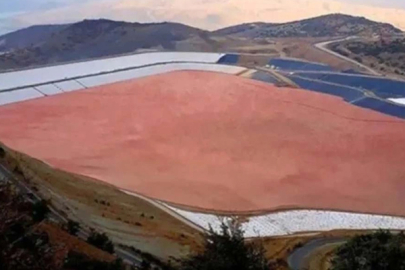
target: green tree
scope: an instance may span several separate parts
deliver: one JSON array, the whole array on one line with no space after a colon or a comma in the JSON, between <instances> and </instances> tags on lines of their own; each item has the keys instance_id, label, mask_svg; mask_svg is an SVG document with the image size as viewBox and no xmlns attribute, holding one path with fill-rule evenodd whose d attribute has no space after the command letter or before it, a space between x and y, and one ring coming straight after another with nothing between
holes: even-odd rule
<instances>
[{"instance_id":1,"label":"green tree","mask_svg":"<svg viewBox=\"0 0 405 270\"><path fill-rule=\"evenodd\" d=\"M265 256L265 251L262 245L251 242L245 241L243 234L244 233L240 226L236 221L231 224L227 225L223 223L221 227L221 233L216 233L211 228L205 237L204 250L201 254L192 255L181 262L180 270L263 270L267 270L271 269L271 264Z\"/></svg>"},{"instance_id":2,"label":"green tree","mask_svg":"<svg viewBox=\"0 0 405 270\"><path fill-rule=\"evenodd\" d=\"M99 233L93 230L92 230L87 240L88 243L100 249L112 254L114 253L114 245L105 233Z\"/></svg>"},{"instance_id":3,"label":"green tree","mask_svg":"<svg viewBox=\"0 0 405 270\"><path fill-rule=\"evenodd\" d=\"M331 262L331 270L405 270L405 235L402 233L396 234L386 231L379 231L373 234L356 236L340 247L337 250L334 257Z\"/></svg>"},{"instance_id":4,"label":"green tree","mask_svg":"<svg viewBox=\"0 0 405 270\"><path fill-rule=\"evenodd\" d=\"M78 222L70 220L68 220L67 226L67 230L69 233L70 234L76 236L80 229L80 224Z\"/></svg>"},{"instance_id":5,"label":"green tree","mask_svg":"<svg viewBox=\"0 0 405 270\"><path fill-rule=\"evenodd\" d=\"M140 268L140 270L151 270L151 266L150 262L146 261L147 260L142 260Z\"/></svg>"},{"instance_id":6,"label":"green tree","mask_svg":"<svg viewBox=\"0 0 405 270\"><path fill-rule=\"evenodd\" d=\"M41 201L34 203L32 209L32 217L34 222L40 222L46 218L50 211L46 201L45 200L41 200Z\"/></svg>"}]
</instances>

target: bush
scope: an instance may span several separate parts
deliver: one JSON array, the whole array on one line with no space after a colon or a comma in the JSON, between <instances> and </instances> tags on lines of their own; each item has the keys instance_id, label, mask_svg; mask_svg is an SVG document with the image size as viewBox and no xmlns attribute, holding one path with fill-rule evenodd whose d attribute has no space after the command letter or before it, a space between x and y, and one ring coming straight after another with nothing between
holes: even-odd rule
<instances>
[{"instance_id":1,"label":"bush","mask_svg":"<svg viewBox=\"0 0 405 270\"><path fill-rule=\"evenodd\" d=\"M70 234L76 236L80 229L80 224L77 222L70 220L68 220L67 226L67 230L69 233Z\"/></svg>"},{"instance_id":2,"label":"bush","mask_svg":"<svg viewBox=\"0 0 405 270\"><path fill-rule=\"evenodd\" d=\"M363 63L362 57L361 59L359 56L355 56L354 59L356 61L360 63Z\"/></svg>"},{"instance_id":3,"label":"bush","mask_svg":"<svg viewBox=\"0 0 405 270\"><path fill-rule=\"evenodd\" d=\"M87 242L92 245L100 249L112 254L114 253L114 245L105 233L99 233L93 230L92 230L89 237L88 236Z\"/></svg>"},{"instance_id":4,"label":"bush","mask_svg":"<svg viewBox=\"0 0 405 270\"><path fill-rule=\"evenodd\" d=\"M263 246L250 242L245 242L241 228L238 223L235 222L229 226L222 224L220 234L216 233L211 229L209 233L205 237L204 251L201 254L193 255L181 261L181 270L233 270L240 269L246 270L268 270L272 268L270 263L265 256L265 251Z\"/></svg>"},{"instance_id":5,"label":"bush","mask_svg":"<svg viewBox=\"0 0 405 270\"><path fill-rule=\"evenodd\" d=\"M373 234L356 236L345 244L338 248L331 262L331 270L370 270L389 269L396 270L405 269L405 236L403 233L393 234L387 231L380 231Z\"/></svg>"},{"instance_id":6,"label":"bush","mask_svg":"<svg viewBox=\"0 0 405 270\"><path fill-rule=\"evenodd\" d=\"M151 265L150 262L146 261L147 260L142 260L142 262L140 268L142 270L149 270L151 269Z\"/></svg>"},{"instance_id":7,"label":"bush","mask_svg":"<svg viewBox=\"0 0 405 270\"><path fill-rule=\"evenodd\" d=\"M41 200L33 205L32 212L32 217L34 222L40 222L46 218L50 211L46 201L45 200Z\"/></svg>"}]
</instances>

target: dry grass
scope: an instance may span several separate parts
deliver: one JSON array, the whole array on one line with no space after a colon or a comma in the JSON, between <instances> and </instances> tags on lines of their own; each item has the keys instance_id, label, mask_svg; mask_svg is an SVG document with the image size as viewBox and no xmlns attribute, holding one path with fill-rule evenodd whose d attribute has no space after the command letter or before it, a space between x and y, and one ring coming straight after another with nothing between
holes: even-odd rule
<instances>
[{"instance_id":1,"label":"dry grass","mask_svg":"<svg viewBox=\"0 0 405 270\"><path fill-rule=\"evenodd\" d=\"M17 167L22 171L21 180L26 179L27 184L37 190L44 198L49 199L56 208L64 211L68 217L79 221L90 227L106 232L117 243L134 247L164 259L171 257L180 257L199 249L201 241L200 233L192 229L163 211L138 198L127 195L110 185L86 177L70 174L48 166L42 162L11 150L0 144L6 151L6 158L2 161L12 172Z\"/></svg>"},{"instance_id":2,"label":"dry grass","mask_svg":"<svg viewBox=\"0 0 405 270\"><path fill-rule=\"evenodd\" d=\"M284 56L295 58L300 58L305 60L327 64L334 68L339 69L353 69L357 70L359 68L355 64L348 62L337 57L320 50L314 47L314 44L323 41L323 39L307 38L287 38L283 39L277 39L277 43L278 49L284 52Z\"/></svg>"},{"instance_id":3,"label":"dry grass","mask_svg":"<svg viewBox=\"0 0 405 270\"><path fill-rule=\"evenodd\" d=\"M48 223L41 223L39 227L35 231L41 232L45 232L49 236L49 240L52 245L58 246L58 252L56 252L55 257L56 261L62 264L64 259L69 251L74 251L86 255L90 258L100 261L110 262L115 261L116 257L93 246L83 241L76 237L69 234L54 224Z\"/></svg>"},{"instance_id":4,"label":"dry grass","mask_svg":"<svg viewBox=\"0 0 405 270\"><path fill-rule=\"evenodd\" d=\"M289 269L288 267L287 260L290 253L294 250L297 245L303 244L311 239L310 238L304 237L282 237L278 238L269 238L262 240L263 245L266 250L266 257L273 261L277 261L277 270L285 270Z\"/></svg>"}]
</instances>

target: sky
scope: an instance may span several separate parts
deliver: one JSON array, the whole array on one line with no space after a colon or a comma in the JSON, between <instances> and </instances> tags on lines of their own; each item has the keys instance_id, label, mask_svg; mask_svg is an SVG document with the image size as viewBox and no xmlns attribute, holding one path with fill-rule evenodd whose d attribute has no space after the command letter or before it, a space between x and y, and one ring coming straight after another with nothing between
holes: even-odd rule
<instances>
[{"instance_id":1,"label":"sky","mask_svg":"<svg viewBox=\"0 0 405 270\"><path fill-rule=\"evenodd\" d=\"M405 31L405 0L0 0L0 34L2 34L35 24L46 24L69 23L87 19L104 18L137 22L150 22L171 21L180 22L205 29L212 30L240 23L260 21L269 22L284 22L302 19L332 13L343 13L360 16L364 16L374 20L391 23Z\"/></svg>"}]
</instances>

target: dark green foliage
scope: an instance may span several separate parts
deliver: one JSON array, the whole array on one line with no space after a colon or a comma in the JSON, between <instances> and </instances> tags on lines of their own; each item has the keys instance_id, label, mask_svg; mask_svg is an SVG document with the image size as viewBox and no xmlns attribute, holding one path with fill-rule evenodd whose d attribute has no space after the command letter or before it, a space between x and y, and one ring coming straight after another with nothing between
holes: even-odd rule
<instances>
[{"instance_id":1,"label":"dark green foliage","mask_svg":"<svg viewBox=\"0 0 405 270\"><path fill-rule=\"evenodd\" d=\"M405 270L405 236L403 233L395 234L385 231L380 231L373 234L356 236L338 249L332 261L332 265L331 270Z\"/></svg>"},{"instance_id":2,"label":"dark green foliage","mask_svg":"<svg viewBox=\"0 0 405 270\"><path fill-rule=\"evenodd\" d=\"M37 202L33 205L32 212L32 217L34 222L40 222L45 219L50 211L46 201L44 200L40 200L42 201Z\"/></svg>"},{"instance_id":3,"label":"dark green foliage","mask_svg":"<svg viewBox=\"0 0 405 270\"><path fill-rule=\"evenodd\" d=\"M6 154L5 150L1 147L0 148L0 158L4 158Z\"/></svg>"},{"instance_id":4,"label":"dark green foliage","mask_svg":"<svg viewBox=\"0 0 405 270\"><path fill-rule=\"evenodd\" d=\"M123 263L122 260L118 259L111 263L93 260L86 256L86 255L70 251L72 252L69 252L67 257L65 261L63 269L70 270L124 270L125 268Z\"/></svg>"},{"instance_id":5,"label":"dark green foliage","mask_svg":"<svg viewBox=\"0 0 405 270\"><path fill-rule=\"evenodd\" d=\"M330 49L346 57L349 57L350 55L350 54L343 50L339 47L339 44L332 44L330 47Z\"/></svg>"},{"instance_id":6,"label":"dark green foliage","mask_svg":"<svg viewBox=\"0 0 405 270\"><path fill-rule=\"evenodd\" d=\"M92 230L89 237L88 236L87 242L92 245L100 249L112 254L114 253L114 245L105 233L99 233L93 230Z\"/></svg>"},{"instance_id":7,"label":"dark green foliage","mask_svg":"<svg viewBox=\"0 0 405 270\"><path fill-rule=\"evenodd\" d=\"M146 261L147 260L142 260L141 267L140 265L140 270L151 270L151 266L150 262Z\"/></svg>"},{"instance_id":8,"label":"dark green foliage","mask_svg":"<svg viewBox=\"0 0 405 270\"><path fill-rule=\"evenodd\" d=\"M405 69L405 65L403 65L405 56L405 38L393 38L387 39L383 38L375 42L359 41L353 41L341 43L336 43L331 45L330 48L334 51L346 57L351 57L358 62L362 63L364 59L369 59L370 65L372 68L376 68L376 63L385 65L389 68L380 67L380 71L389 71L401 75ZM346 51L352 52L350 54L346 52Z\"/></svg>"},{"instance_id":9,"label":"dark green foliage","mask_svg":"<svg viewBox=\"0 0 405 270\"><path fill-rule=\"evenodd\" d=\"M20 237L26 233L26 224L24 224L24 222L19 221L15 221L14 223L10 225L6 234L4 235L5 237L10 243L15 241L20 238Z\"/></svg>"},{"instance_id":10,"label":"dark green foliage","mask_svg":"<svg viewBox=\"0 0 405 270\"><path fill-rule=\"evenodd\" d=\"M80 224L78 222L70 220L68 220L67 226L67 230L69 233L70 234L76 236L80 229Z\"/></svg>"},{"instance_id":11,"label":"dark green foliage","mask_svg":"<svg viewBox=\"0 0 405 270\"><path fill-rule=\"evenodd\" d=\"M53 250L47 234L42 232L38 232L34 230L36 225L33 220L32 215L32 205L24 200L12 185L5 183L0 183L0 270L56 270L55 266L53 262Z\"/></svg>"},{"instance_id":12,"label":"dark green foliage","mask_svg":"<svg viewBox=\"0 0 405 270\"><path fill-rule=\"evenodd\" d=\"M361 57L357 56L356 57L355 55L354 60L360 63L364 62L363 61Z\"/></svg>"},{"instance_id":13,"label":"dark green foliage","mask_svg":"<svg viewBox=\"0 0 405 270\"><path fill-rule=\"evenodd\" d=\"M4 183L0 182L0 270L104 270L122 270L126 269L121 260L117 260L111 263L97 261L87 258L85 255L70 253L66 260L65 267L62 268L58 258L60 253L61 247L65 246L64 242L53 244L49 239L49 234L38 229L38 221L43 220L46 215L49 211L46 201L42 201L35 204L28 203L24 198L16 187L9 183ZM102 241L108 248L108 243L112 245L110 241ZM96 235L93 239L101 239ZM76 227L76 223L72 222L73 227Z\"/></svg>"},{"instance_id":14,"label":"dark green foliage","mask_svg":"<svg viewBox=\"0 0 405 270\"><path fill-rule=\"evenodd\" d=\"M228 226L222 223L221 234L217 234L211 229L205 239L205 250L200 254L194 255L187 258L181 262L180 270L264 270L272 269L270 263L265 256L265 251L263 246L244 241L243 232L238 224Z\"/></svg>"}]
</instances>

